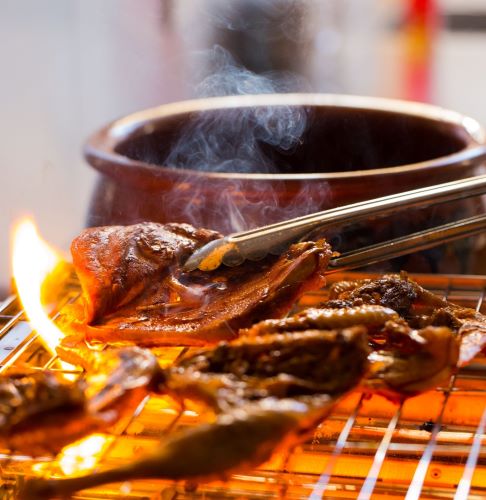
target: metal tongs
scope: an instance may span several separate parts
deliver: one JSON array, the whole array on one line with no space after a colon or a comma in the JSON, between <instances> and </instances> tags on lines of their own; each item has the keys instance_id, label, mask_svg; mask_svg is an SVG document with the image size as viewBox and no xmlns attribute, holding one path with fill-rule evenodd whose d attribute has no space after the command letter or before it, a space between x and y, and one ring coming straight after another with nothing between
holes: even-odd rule
<instances>
[{"instance_id":1,"label":"metal tongs","mask_svg":"<svg viewBox=\"0 0 486 500\"><path fill-rule=\"evenodd\" d=\"M293 243L307 239L314 233L333 227L354 223L370 217L384 217L399 210L422 207L472 197L486 193L486 175L482 175L369 200L311 214L244 232L234 233L213 241L194 252L184 264L184 271L200 270L211 271L223 264L230 267L238 266L248 259L254 261L262 259L269 254L280 255ZM486 229L486 213L425 230L344 253L332 259L328 268L328 273L355 268L423 250L464 237L476 235Z\"/></svg>"}]
</instances>

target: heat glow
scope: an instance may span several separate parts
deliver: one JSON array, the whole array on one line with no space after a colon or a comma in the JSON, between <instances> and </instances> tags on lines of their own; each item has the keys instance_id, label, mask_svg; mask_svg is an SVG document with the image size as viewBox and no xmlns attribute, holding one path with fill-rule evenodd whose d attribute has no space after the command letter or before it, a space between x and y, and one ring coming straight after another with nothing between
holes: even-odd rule
<instances>
[{"instance_id":1,"label":"heat glow","mask_svg":"<svg viewBox=\"0 0 486 500\"><path fill-rule=\"evenodd\" d=\"M103 453L113 440L101 434L94 434L64 448L59 459L59 465L63 473L69 476L92 470L97 464Z\"/></svg>"},{"instance_id":2,"label":"heat glow","mask_svg":"<svg viewBox=\"0 0 486 500\"><path fill-rule=\"evenodd\" d=\"M40 236L33 221L28 217L19 222L14 230L13 249L13 273L19 297L25 312L32 326L37 332L47 349L54 354L56 348L64 334L52 321L44 309L41 299L42 291L42 286L47 276L64 260L61 255L50 247Z\"/></svg>"}]
</instances>

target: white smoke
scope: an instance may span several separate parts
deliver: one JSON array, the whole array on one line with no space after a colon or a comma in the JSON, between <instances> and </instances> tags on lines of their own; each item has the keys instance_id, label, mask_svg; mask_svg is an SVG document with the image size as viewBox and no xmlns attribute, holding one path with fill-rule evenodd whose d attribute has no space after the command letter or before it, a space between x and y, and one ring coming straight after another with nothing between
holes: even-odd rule
<instances>
[{"instance_id":1,"label":"white smoke","mask_svg":"<svg viewBox=\"0 0 486 500\"><path fill-rule=\"evenodd\" d=\"M280 105L236 108L201 112L193 116L183 128L164 164L170 167L209 172L254 173L274 173L295 171L285 160L303 141L309 119L309 110L301 106ZM186 217L194 225L208 225L225 233L249 229L262 224L286 219L318 210L326 189L324 185L318 196L312 193L305 182L290 200L283 202L267 181L244 179L244 190L240 179L228 179L222 192L217 193L219 204L208 203L208 197L215 195L211 188L212 180L200 175L196 184L196 177L189 174L190 178L183 182L164 201L170 205L172 195L179 200L184 197L186 205ZM250 94L281 93L295 90L303 86L300 77L286 73L256 74L237 64L228 52L220 46L215 46L206 57L210 74L197 86L197 96L204 97ZM185 188L188 183L192 188L189 193Z\"/></svg>"},{"instance_id":2,"label":"white smoke","mask_svg":"<svg viewBox=\"0 0 486 500\"><path fill-rule=\"evenodd\" d=\"M279 171L278 167L264 150L264 144L283 152L290 153L298 144L306 128L307 119L305 108L293 106L269 107L241 108L202 113L194 117L185 127L165 162L167 166L203 171L224 172L268 173ZM287 74L275 74L258 75L238 65L223 47L215 46L208 55L208 64L211 74L198 85L196 94L200 97L289 92L298 86L298 77Z\"/></svg>"}]
</instances>

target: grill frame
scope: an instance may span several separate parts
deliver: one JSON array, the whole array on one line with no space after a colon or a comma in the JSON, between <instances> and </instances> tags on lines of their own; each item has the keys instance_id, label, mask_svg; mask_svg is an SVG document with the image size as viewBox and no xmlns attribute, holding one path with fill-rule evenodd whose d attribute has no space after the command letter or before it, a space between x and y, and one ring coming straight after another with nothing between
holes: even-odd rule
<instances>
[{"instance_id":1,"label":"grill frame","mask_svg":"<svg viewBox=\"0 0 486 500\"><path fill-rule=\"evenodd\" d=\"M220 498L312 498L358 498L362 500L384 496L414 500L420 498L484 498L486 491L486 450L481 449L486 427L486 360L481 358L451 378L447 387L409 399L400 407L387 402L378 395L366 400L357 392L342 400L330 417L317 429L314 440L293 450L288 457L278 456L252 473L234 475L228 483L213 483L202 485L195 491L191 485L162 480L140 481L100 487L80 492L75 498L147 499ZM98 468L112 467L154 448L163 430L177 417L177 408L168 398L149 397L142 402L129 420L123 422L110 434L96 464ZM14 367L25 365L42 370L60 370L56 356L49 355L26 320L16 297L12 296L0 303L0 372L6 373ZM456 303L486 312L486 276L413 275L414 279L422 286ZM62 476L58 461L49 462L47 457L34 460L4 450L0 455L0 499L16 498L16 492L26 476L37 474ZM56 311L79 298L79 286L74 278L65 283ZM206 419L189 408L177 421L177 428L194 425ZM158 358L168 362L186 352L186 348L155 348ZM325 298L326 290L306 294L298 304L297 309L314 305ZM329 276L328 283L346 279L374 278L374 274L342 273ZM430 425L423 419L424 429L420 429L420 419L429 414Z\"/></svg>"}]
</instances>

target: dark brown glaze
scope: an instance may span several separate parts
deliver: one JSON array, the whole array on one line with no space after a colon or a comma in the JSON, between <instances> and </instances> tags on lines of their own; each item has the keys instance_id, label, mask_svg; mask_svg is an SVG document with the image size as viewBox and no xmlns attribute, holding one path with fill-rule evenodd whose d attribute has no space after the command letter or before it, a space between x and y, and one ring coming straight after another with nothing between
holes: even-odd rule
<instances>
[{"instance_id":1,"label":"dark brown glaze","mask_svg":"<svg viewBox=\"0 0 486 500\"><path fill-rule=\"evenodd\" d=\"M403 279L397 275L386 275L380 278L372 280L363 280L354 282L337 283L332 285L330 292L331 300L326 303L326 307L358 306L365 304L370 305L378 305L392 309L398 313L403 315L408 313L412 305L417 298L419 292L417 284L407 279Z\"/></svg>"},{"instance_id":2,"label":"dark brown glaze","mask_svg":"<svg viewBox=\"0 0 486 500\"><path fill-rule=\"evenodd\" d=\"M314 331L269 335L263 338L246 337L189 355L165 370L159 380L158 390L180 399L186 398L203 402L218 414L214 422L178 432L163 441L155 453L125 466L81 477L59 480L32 480L27 483L21 495L23 499L38 499L69 495L75 491L110 482L141 478L164 478L197 482L228 478L229 474L254 468L270 458L275 451L285 451L308 438L318 423L328 415L339 397L357 385L367 370L366 330L363 326L340 331Z\"/></svg>"},{"instance_id":3,"label":"dark brown glaze","mask_svg":"<svg viewBox=\"0 0 486 500\"><path fill-rule=\"evenodd\" d=\"M448 381L457 364L459 352L459 342L452 330L446 326L426 326L418 330L411 327L404 318L391 308L379 304L381 302L396 306L401 312L411 296L417 297L412 283L407 284L400 277L389 276L376 281L356 282L354 287L349 283L337 284L331 291L331 307L309 308L293 316L277 320L268 320L255 324L251 328L241 332L242 338L264 341L268 337L290 331L296 332L314 329L362 327L365 331L372 351L369 358L371 364L370 372L363 384L366 391L382 394L393 401L398 401L436 387L440 383ZM405 294L405 298L400 298L400 291ZM372 304L363 304L363 298Z\"/></svg>"},{"instance_id":4,"label":"dark brown glaze","mask_svg":"<svg viewBox=\"0 0 486 500\"><path fill-rule=\"evenodd\" d=\"M72 242L71 251L75 268L83 289L86 306L85 316L86 322L92 322L134 300L143 300L143 294L147 292L147 281L162 279L169 273L171 268L178 265L195 250L212 240L221 236L219 233L204 229L196 229L187 224L170 224L144 223L131 226L109 226L86 230ZM161 296L161 300L168 297Z\"/></svg>"},{"instance_id":5,"label":"dark brown glaze","mask_svg":"<svg viewBox=\"0 0 486 500\"><path fill-rule=\"evenodd\" d=\"M223 342L214 348L203 350L184 358L164 371L164 379L159 389L177 398L198 399L218 411L234 407L243 407L247 402L270 397L285 398L316 394L340 394L352 388L366 371L368 347L366 341L366 328L360 326L349 329L325 331L319 330L280 333L258 338L244 336L231 342Z\"/></svg>"},{"instance_id":6,"label":"dark brown glaze","mask_svg":"<svg viewBox=\"0 0 486 500\"><path fill-rule=\"evenodd\" d=\"M428 326L445 326L451 329L460 341L459 365L464 365L468 363L486 347L486 316L477 311L454 304L428 291L409 278L405 273L398 275L386 275L377 279L359 280L355 282L337 283L331 286L330 300L322 305L326 307L337 308L370 304L379 304L395 310L413 328L424 328Z\"/></svg>"},{"instance_id":7,"label":"dark brown glaze","mask_svg":"<svg viewBox=\"0 0 486 500\"><path fill-rule=\"evenodd\" d=\"M240 331L240 335L254 336L258 336L281 332L292 331L301 331L309 329L321 329L326 330L361 325L365 326L370 329L382 328L387 321L396 321L400 318L396 312L389 308L384 307L380 305L363 305L354 307L351 306L342 308L308 308L301 312L285 318L273 320L267 320L256 324L252 327L248 329Z\"/></svg>"},{"instance_id":8,"label":"dark brown glaze","mask_svg":"<svg viewBox=\"0 0 486 500\"><path fill-rule=\"evenodd\" d=\"M76 239L73 245L73 257L75 268L83 284L84 295L88 306L85 312L71 308L64 316L64 323L69 330L82 333L89 342L125 342L145 346L164 345L202 345L236 337L238 329L265 318L283 316L304 292L321 287L324 283L324 275L331 253L329 245L324 241L299 243L291 246L281 257L269 256L258 262L249 262L234 268L223 267L212 272L182 272L179 260L195 247L194 239L182 242L161 226L157 233L158 240L148 247L158 246L156 251L140 252L140 240L146 249L146 225L141 224L126 228L102 228L89 230ZM217 234L203 230L192 230L194 234L202 234L207 240ZM168 249L164 251L165 235L168 235ZM152 236L154 224L148 224ZM203 237L199 237L196 244L202 244Z\"/></svg>"},{"instance_id":9,"label":"dark brown glaze","mask_svg":"<svg viewBox=\"0 0 486 500\"><path fill-rule=\"evenodd\" d=\"M419 330L411 330L403 325L389 322L381 333L380 343L373 343L373 352L369 355L370 367L370 372L364 383L365 390L383 395L389 399L397 402L426 391L434 389L442 384L447 385L452 375L456 369L459 356L459 342L455 335L449 328L429 326Z\"/></svg>"}]
</instances>

